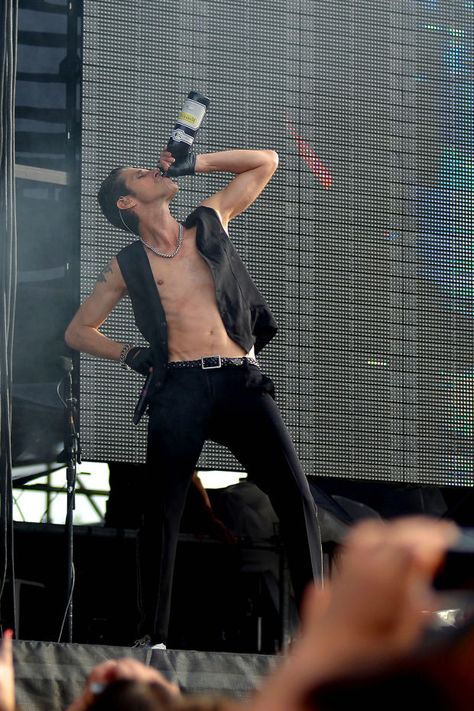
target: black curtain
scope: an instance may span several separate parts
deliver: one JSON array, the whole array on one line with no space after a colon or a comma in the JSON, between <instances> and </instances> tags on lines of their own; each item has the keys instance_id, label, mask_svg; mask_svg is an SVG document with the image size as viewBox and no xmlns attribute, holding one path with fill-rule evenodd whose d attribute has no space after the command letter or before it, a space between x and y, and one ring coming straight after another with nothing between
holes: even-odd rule
<instances>
[{"instance_id":1,"label":"black curtain","mask_svg":"<svg viewBox=\"0 0 474 711\"><path fill-rule=\"evenodd\" d=\"M12 416L12 355L17 273L17 250L15 184L14 172L15 166L15 85L17 54L17 34L18 0L4 0L0 7L2 32L1 37L0 118L0 261L0 494L1 498L0 587L0 607L2 627L15 627L13 547L11 426Z\"/></svg>"}]
</instances>

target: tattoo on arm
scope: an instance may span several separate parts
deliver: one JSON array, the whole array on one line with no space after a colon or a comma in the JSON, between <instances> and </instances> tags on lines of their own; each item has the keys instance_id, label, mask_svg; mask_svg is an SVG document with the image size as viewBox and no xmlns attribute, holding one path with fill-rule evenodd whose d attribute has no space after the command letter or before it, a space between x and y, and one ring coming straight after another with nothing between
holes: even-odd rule
<instances>
[{"instance_id":1,"label":"tattoo on arm","mask_svg":"<svg viewBox=\"0 0 474 711\"><path fill-rule=\"evenodd\" d=\"M102 271L98 276L97 278L97 282L100 282L105 283L107 280L107 273L112 273L112 267L110 262Z\"/></svg>"}]
</instances>

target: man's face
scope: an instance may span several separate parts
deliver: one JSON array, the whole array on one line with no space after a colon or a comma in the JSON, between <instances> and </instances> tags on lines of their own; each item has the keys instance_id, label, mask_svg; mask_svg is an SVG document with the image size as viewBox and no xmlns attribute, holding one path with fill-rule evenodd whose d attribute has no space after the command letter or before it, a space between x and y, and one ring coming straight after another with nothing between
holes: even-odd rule
<instances>
[{"instance_id":1,"label":"man's face","mask_svg":"<svg viewBox=\"0 0 474 711\"><path fill-rule=\"evenodd\" d=\"M160 169L151 169L130 167L123 169L122 174L129 193L138 204L147 204L159 201L169 202L175 196L179 189L177 184L170 178L162 176Z\"/></svg>"}]
</instances>

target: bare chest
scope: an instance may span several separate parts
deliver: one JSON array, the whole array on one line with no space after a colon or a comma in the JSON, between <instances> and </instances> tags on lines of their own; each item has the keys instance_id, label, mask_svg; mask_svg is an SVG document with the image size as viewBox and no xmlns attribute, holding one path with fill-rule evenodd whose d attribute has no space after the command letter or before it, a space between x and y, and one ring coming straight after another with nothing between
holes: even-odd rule
<instances>
[{"instance_id":1,"label":"bare chest","mask_svg":"<svg viewBox=\"0 0 474 711\"><path fill-rule=\"evenodd\" d=\"M182 302L191 299L214 296L214 282L210 268L198 251L196 245L195 230L191 230L186 235L180 252L173 259L168 259L160 257L147 250L149 260L154 280L164 306L179 306Z\"/></svg>"}]
</instances>

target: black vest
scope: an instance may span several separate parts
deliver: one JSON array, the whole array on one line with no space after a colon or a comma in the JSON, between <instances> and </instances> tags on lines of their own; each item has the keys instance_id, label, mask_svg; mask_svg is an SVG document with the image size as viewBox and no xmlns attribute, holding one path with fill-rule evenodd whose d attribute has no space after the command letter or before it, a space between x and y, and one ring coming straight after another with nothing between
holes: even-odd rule
<instances>
[{"instance_id":1,"label":"black vest","mask_svg":"<svg viewBox=\"0 0 474 711\"><path fill-rule=\"evenodd\" d=\"M188 228L197 225L196 244L199 252L210 268L214 280L217 304L226 331L230 338L248 352L254 345L256 354L270 341L277 331L277 326L268 306L253 282L214 210L202 205L192 212L183 224ZM151 347L155 364L153 380L155 387L160 388L164 381L168 359L167 325L165 315L147 255L141 241L137 240L120 251L117 258L132 304L137 327Z\"/></svg>"}]
</instances>

